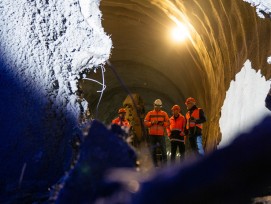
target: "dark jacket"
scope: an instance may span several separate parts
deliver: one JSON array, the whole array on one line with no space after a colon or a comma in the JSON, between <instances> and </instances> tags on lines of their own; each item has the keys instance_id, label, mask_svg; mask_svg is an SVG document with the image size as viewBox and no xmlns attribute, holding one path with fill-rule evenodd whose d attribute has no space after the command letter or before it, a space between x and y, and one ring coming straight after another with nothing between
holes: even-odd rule
<instances>
[{"instance_id":1,"label":"dark jacket","mask_svg":"<svg viewBox=\"0 0 271 204\"><path fill-rule=\"evenodd\" d=\"M196 126L194 127L190 127L188 131L186 128L185 133L186 135L195 136L202 135L202 129ZM199 111L200 117L201 118L197 119L195 123L198 124L200 124L206 122L207 119L206 118L203 110L201 108ZM190 112L190 116L196 108L197 109L198 109L196 105L195 105L189 110L187 111Z\"/></svg>"}]
</instances>

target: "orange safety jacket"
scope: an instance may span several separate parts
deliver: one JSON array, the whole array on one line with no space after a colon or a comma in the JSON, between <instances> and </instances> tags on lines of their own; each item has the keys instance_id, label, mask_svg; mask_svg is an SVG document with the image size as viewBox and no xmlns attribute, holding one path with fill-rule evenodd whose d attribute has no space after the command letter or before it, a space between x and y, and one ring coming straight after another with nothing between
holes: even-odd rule
<instances>
[{"instance_id":1,"label":"orange safety jacket","mask_svg":"<svg viewBox=\"0 0 271 204\"><path fill-rule=\"evenodd\" d=\"M195 120L200 119L200 108L196 108L192 113L192 114L191 116L189 110L186 114L186 118L187 122L186 125L186 129L190 129L189 128L197 126L198 127L201 129L202 129L203 125L202 123L198 124L194 123L196 122L191 122L190 119L192 117L194 117Z\"/></svg>"},{"instance_id":2,"label":"orange safety jacket","mask_svg":"<svg viewBox=\"0 0 271 204\"><path fill-rule=\"evenodd\" d=\"M169 122L169 127L168 125L167 130L168 136L170 136L172 131L178 131L180 132L180 136L185 136L184 132L185 126L186 120L185 122L185 117L183 115L179 113L179 117L175 119L174 116L170 117ZM170 138L171 141L181 141L185 142L186 137L183 137L183 140L181 140L177 138Z\"/></svg>"},{"instance_id":3,"label":"orange safety jacket","mask_svg":"<svg viewBox=\"0 0 271 204\"><path fill-rule=\"evenodd\" d=\"M116 118L112 120L112 124L117 124L117 125L126 127L130 128L130 124L128 120L126 119L125 119L121 121L119 117Z\"/></svg>"},{"instance_id":4,"label":"orange safety jacket","mask_svg":"<svg viewBox=\"0 0 271 204\"><path fill-rule=\"evenodd\" d=\"M165 130L165 129L169 124L169 118L167 113L166 112L161 110L159 111L158 111L153 110L148 112L144 120L144 125L148 127L149 136L150 135L164 136ZM160 122L158 124L154 124L152 123L156 121Z\"/></svg>"}]
</instances>

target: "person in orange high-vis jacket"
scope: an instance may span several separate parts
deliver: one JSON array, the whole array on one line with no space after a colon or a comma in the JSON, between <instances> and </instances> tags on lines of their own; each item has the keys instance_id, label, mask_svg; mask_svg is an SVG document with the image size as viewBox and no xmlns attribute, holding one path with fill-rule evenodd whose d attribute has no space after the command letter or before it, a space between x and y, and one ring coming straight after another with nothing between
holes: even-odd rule
<instances>
[{"instance_id":1,"label":"person in orange high-vis jacket","mask_svg":"<svg viewBox=\"0 0 271 204\"><path fill-rule=\"evenodd\" d=\"M202 156L205 154L202 142L202 133L203 123L206 122L206 118L203 110L202 109L197 107L196 105L196 101L194 98L190 97L186 100L185 104L187 107L188 112L186 114L186 128L185 132L187 136L188 135L191 148L196 154Z\"/></svg>"},{"instance_id":2,"label":"person in orange high-vis jacket","mask_svg":"<svg viewBox=\"0 0 271 204\"><path fill-rule=\"evenodd\" d=\"M148 126L148 132L149 136L151 153L153 162L156 167L158 166L157 155L156 157L158 145L157 144L159 145L161 149L162 159L162 163L165 164L167 163L167 158L166 147L165 136L166 128L169 124L169 119L168 114L164 111L161 110L162 106L162 102L159 98L154 101L154 110L148 112L144 120L144 123L147 128Z\"/></svg>"},{"instance_id":3,"label":"person in orange high-vis jacket","mask_svg":"<svg viewBox=\"0 0 271 204\"><path fill-rule=\"evenodd\" d=\"M118 111L118 115L119 115L117 118L113 119L111 124L116 124L120 126L124 129L128 129L126 130L128 131L130 127L130 124L128 120L126 118L125 120L126 110L124 108L120 108Z\"/></svg>"},{"instance_id":4,"label":"person in orange high-vis jacket","mask_svg":"<svg viewBox=\"0 0 271 204\"><path fill-rule=\"evenodd\" d=\"M185 135L184 133L186 121L184 116L180 113L181 109L179 105L174 105L171 110L172 110L172 117L169 118L169 125L167 128L167 132L170 140L171 146L171 162L174 162L176 158L177 147L178 149L179 147L180 159L182 161L184 160L185 152Z\"/></svg>"}]
</instances>

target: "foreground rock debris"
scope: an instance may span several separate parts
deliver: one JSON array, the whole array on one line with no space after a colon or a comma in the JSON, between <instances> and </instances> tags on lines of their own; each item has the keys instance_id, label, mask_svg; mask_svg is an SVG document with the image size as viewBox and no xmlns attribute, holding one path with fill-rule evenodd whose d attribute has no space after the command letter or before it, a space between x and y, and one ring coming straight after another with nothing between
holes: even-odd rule
<instances>
[{"instance_id":1,"label":"foreground rock debris","mask_svg":"<svg viewBox=\"0 0 271 204\"><path fill-rule=\"evenodd\" d=\"M107 172L112 168L126 168L135 169L135 153L120 137L106 129L103 125L96 121L94 121L90 129L89 134L82 146L79 160L76 166L68 175L64 186L59 195L57 203L69 203L73 201L77 203L130 203L134 204L161 203L227 203L252 203L254 198L266 195L271 182L271 166L267 164L271 162L270 153L271 155L271 130L269 126L271 123L271 117L267 117L262 122L252 129L250 133L242 134L228 146L222 149L215 151L201 159L182 166L177 166L169 168L161 169L151 177L143 181L137 176L128 171L122 171L122 175L118 174L114 181L107 179ZM122 177L125 175L139 185L133 192L129 186L124 184Z\"/></svg>"}]
</instances>

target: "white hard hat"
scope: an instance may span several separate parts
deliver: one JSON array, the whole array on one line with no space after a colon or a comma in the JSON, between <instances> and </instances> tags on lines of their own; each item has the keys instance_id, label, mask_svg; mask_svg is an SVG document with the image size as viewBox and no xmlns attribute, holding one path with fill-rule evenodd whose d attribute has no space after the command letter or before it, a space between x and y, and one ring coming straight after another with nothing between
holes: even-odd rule
<instances>
[{"instance_id":1,"label":"white hard hat","mask_svg":"<svg viewBox=\"0 0 271 204\"><path fill-rule=\"evenodd\" d=\"M160 99L156 99L154 102L154 105L157 106L162 106L162 101Z\"/></svg>"}]
</instances>

